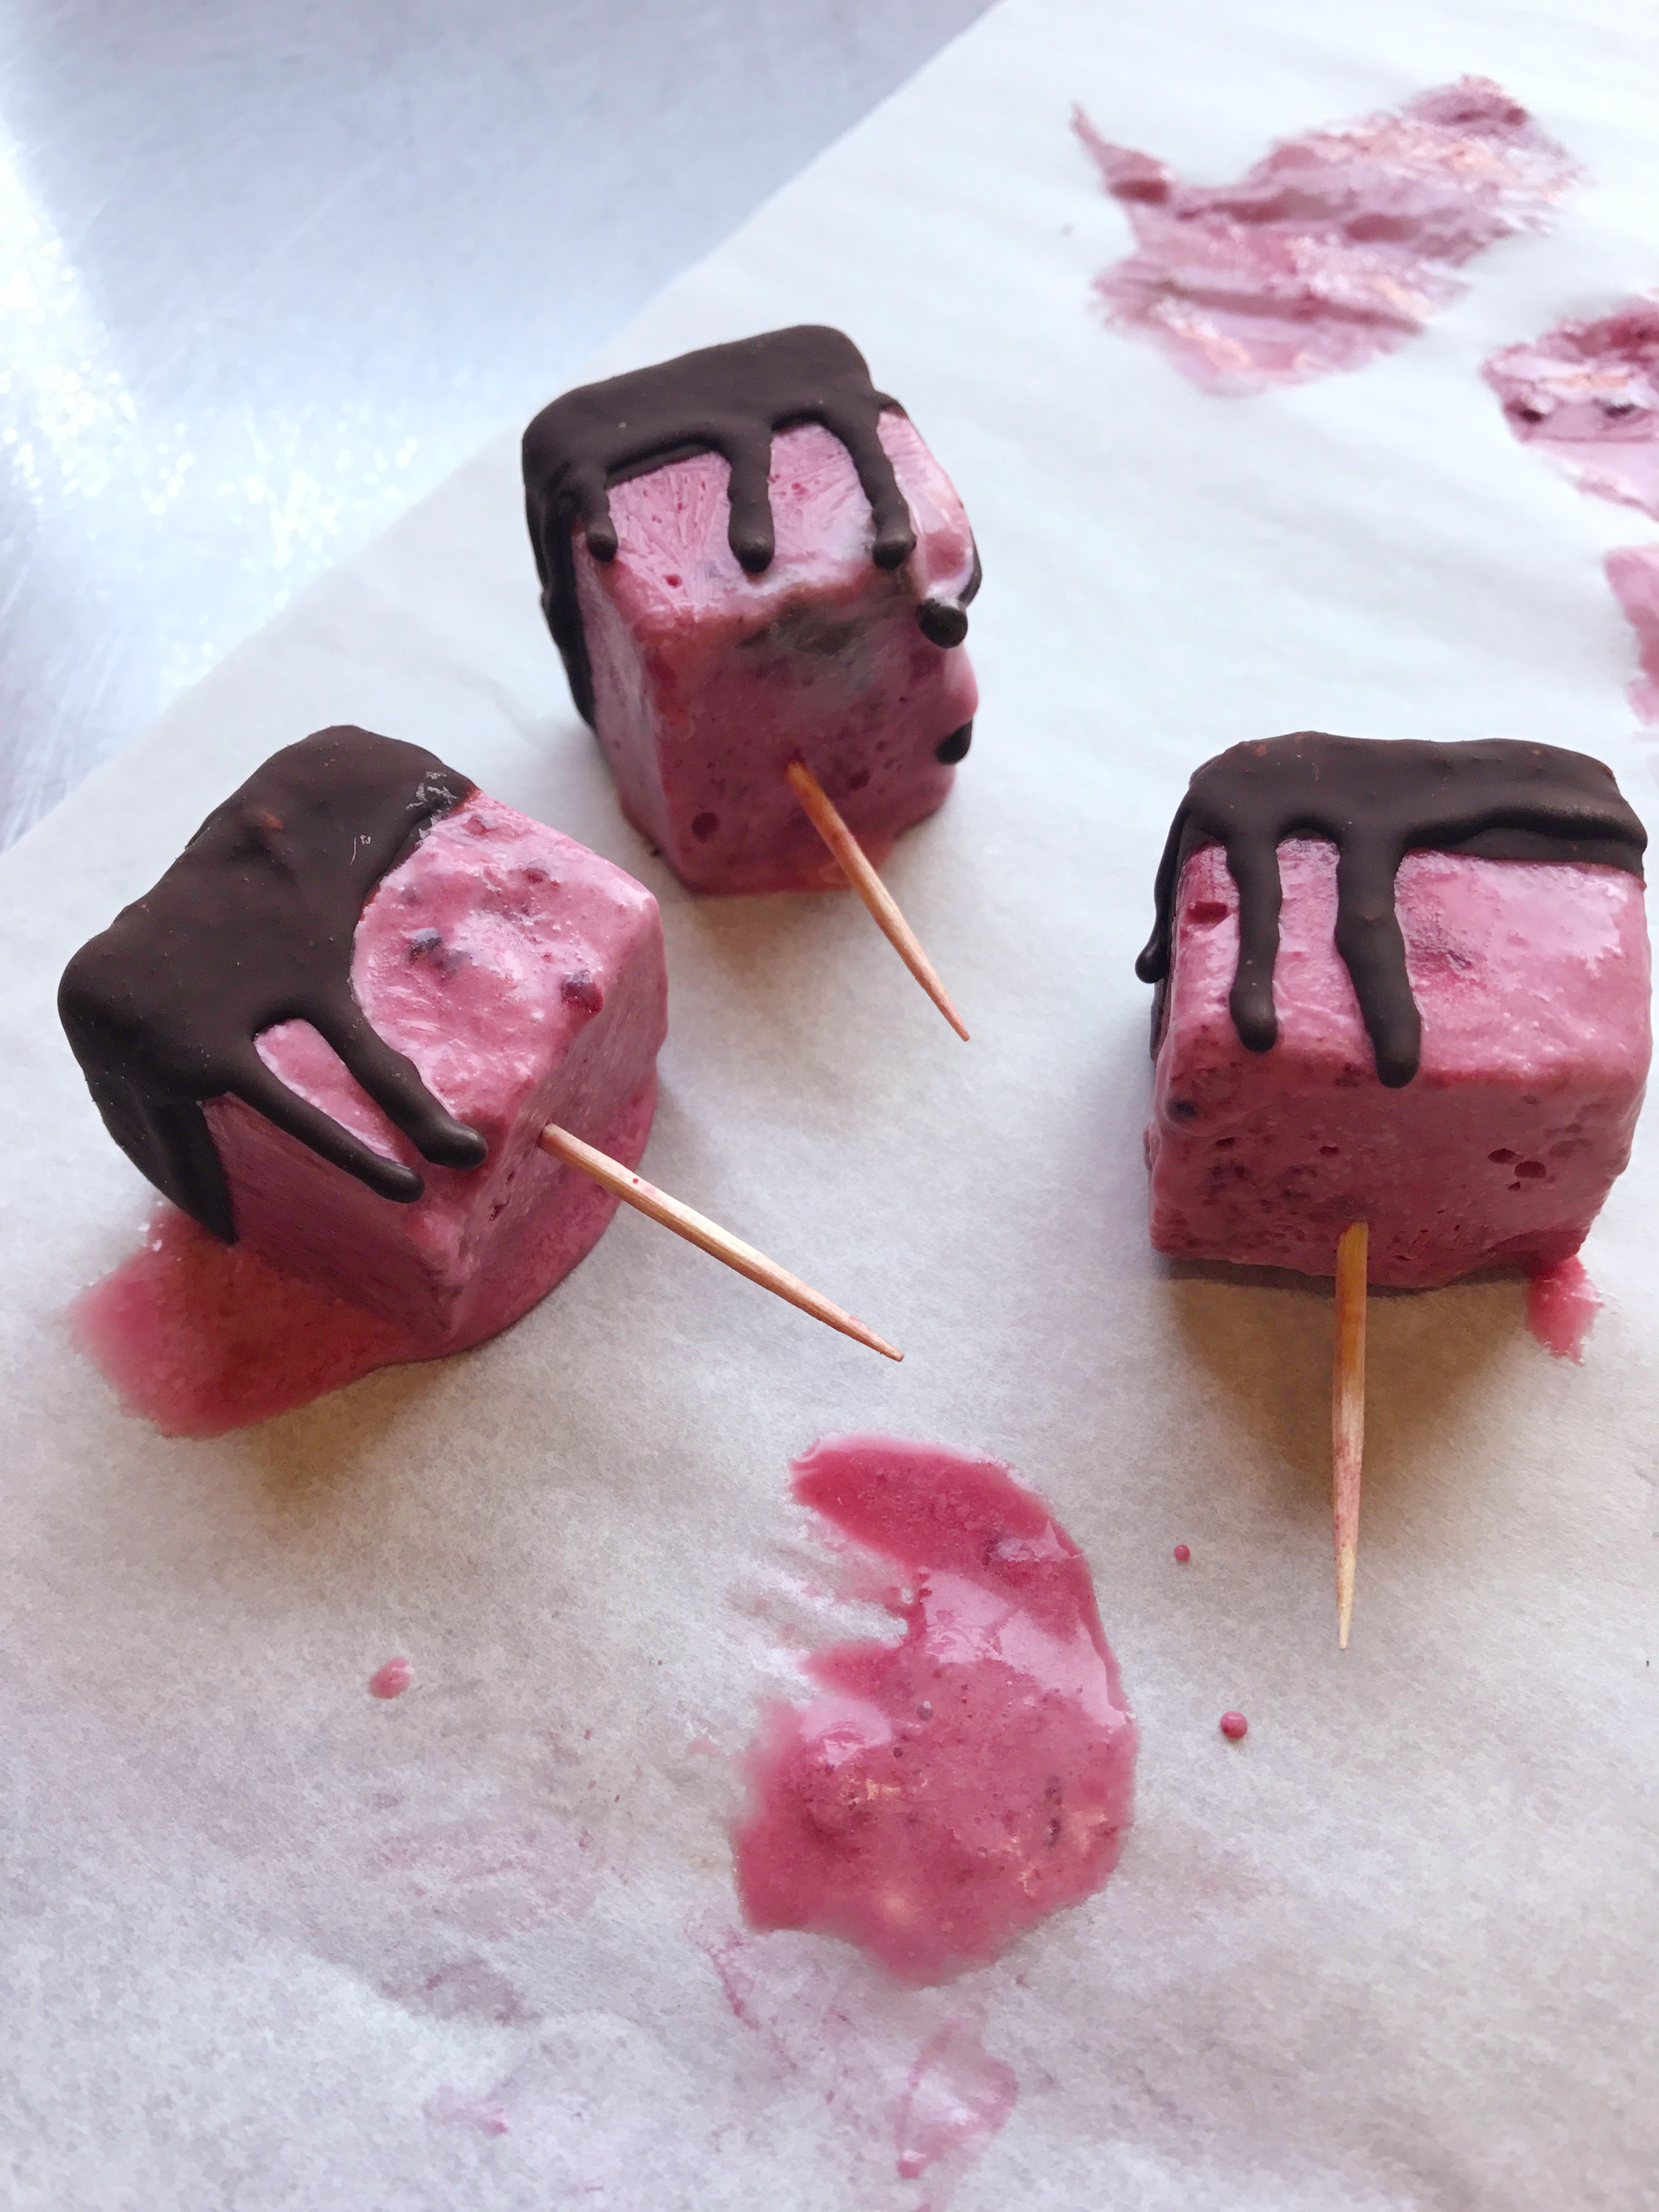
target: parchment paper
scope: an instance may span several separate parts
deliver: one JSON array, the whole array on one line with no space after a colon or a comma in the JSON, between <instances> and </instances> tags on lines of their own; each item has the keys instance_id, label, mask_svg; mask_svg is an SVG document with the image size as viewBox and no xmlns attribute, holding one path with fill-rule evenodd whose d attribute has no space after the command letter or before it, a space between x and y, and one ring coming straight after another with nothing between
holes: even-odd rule
<instances>
[{"instance_id":1,"label":"parchment paper","mask_svg":"<svg viewBox=\"0 0 1659 2212\"><path fill-rule=\"evenodd\" d=\"M975 1031L959 1045L849 898L692 902L625 828L540 623L508 436L237 654L0 863L3 930L4 1734L9 1954L1 2021L9 2203L66 2208L1629 2208L1654 2202L1656 1368L1659 1174L1653 1121L1585 1255L1608 1304L1577 1368L1525 1334L1521 1287L1496 1282L1374 1303L1369 1460L1353 1647L1334 1650L1326 1444L1329 1303L1320 1288L1174 1276L1146 1249L1141 1155L1147 996L1133 977L1158 843L1189 768L1236 738L1309 726L1378 735L1538 737L1597 752L1650 810L1654 781L1621 696L1632 657L1598 558L1645 526L1585 500L1514 443L1476 369L1488 350L1659 279L1659 70L1644 8L1008 2L643 316L596 371L807 317L851 330L956 477L982 544L979 735L948 808L900 844L889 878ZM146 1194L100 1129L52 1014L60 966L269 749L342 719L419 741L642 876L664 902L674 998L649 1174L861 1312L909 1354L892 1369L631 1216L515 1331L465 1358L386 1374L273 1425L210 1444L167 1443L123 1416L65 1339L64 1304L131 1245ZM1111 1887L963 1984L906 1997L836 1944L739 1931L724 1826L758 1697L793 1682L791 1646L855 1627L786 1491L787 1460L822 1432L866 1425L1000 1454L1045 1492L1087 1553L1143 1733L1138 1823ZM1499 78L1592 173L1550 237L1498 247L1426 336L1358 375L1239 403L1208 398L1097 321L1087 282L1128 240L1066 127L1069 105L1200 179L1236 176L1276 137L1389 103L1468 70ZM963 2172L898 2179L895 2117L919 2052L947 2030L1014 2069L1017 2108ZM380 1705L365 1681L395 1651L413 1660L415 1687Z\"/></svg>"}]
</instances>

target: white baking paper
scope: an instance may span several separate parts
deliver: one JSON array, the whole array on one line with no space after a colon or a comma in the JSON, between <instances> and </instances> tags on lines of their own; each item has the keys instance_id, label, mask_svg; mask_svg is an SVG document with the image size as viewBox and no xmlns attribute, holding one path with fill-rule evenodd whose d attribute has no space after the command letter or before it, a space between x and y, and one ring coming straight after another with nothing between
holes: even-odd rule
<instances>
[{"instance_id":1,"label":"white baking paper","mask_svg":"<svg viewBox=\"0 0 1659 2212\"><path fill-rule=\"evenodd\" d=\"M1158 847L1191 766L1237 738L1310 726L1377 735L1539 737L1604 756L1641 808L1655 783L1622 696L1632 656L1598 557L1648 526L1586 500L1513 441L1476 370L1487 351L1659 280L1659 68L1645 7L1009 0L643 316L596 370L805 318L844 325L951 470L976 524L987 579L971 635L984 706L953 799L896 849L888 874L975 1033L957 1042L849 898L693 902L625 827L540 623L508 435L239 653L3 859L3 1675L9 1956L1 2014L7 2203L59 2212L490 2212L566 2206L909 2212L953 2191L956 2212L1320 2212L1650 2207L1656 2197L1654 1573L1659 1167L1652 1122L1585 1255L1607 1304L1578 1367L1542 1352L1508 1282L1375 1301L1364 1528L1352 1648L1335 1650L1327 1462L1328 1292L1170 1272L1145 1239L1146 993L1133 980ZM132 1242L146 1194L102 1132L52 1016L59 969L269 749L345 719L422 743L642 876L664 902L674 998L649 1174L860 1311L909 1355L892 1368L631 1216L516 1330L461 1359L381 1375L285 1419L211 1443L167 1443L125 1417L66 1340L64 1304ZM792 1683L791 1647L854 1628L787 1492L787 1461L823 1431L875 1426L1002 1455L1044 1492L1086 1552L1143 1733L1138 1822L1111 1887L952 1990L903 1995L842 1946L740 1930L725 1826L758 1698ZM1070 105L1197 179L1237 176L1274 137L1391 103L1470 70L1498 77L1589 171L1551 235L1498 246L1425 336L1358 375L1240 402L1207 398L1097 319L1087 286L1128 237L1066 125ZM1018 2079L1007 2124L918 2179L898 2176L899 2131L926 2052L981 2051ZM365 1684L397 1652L416 1679L389 1705Z\"/></svg>"}]
</instances>

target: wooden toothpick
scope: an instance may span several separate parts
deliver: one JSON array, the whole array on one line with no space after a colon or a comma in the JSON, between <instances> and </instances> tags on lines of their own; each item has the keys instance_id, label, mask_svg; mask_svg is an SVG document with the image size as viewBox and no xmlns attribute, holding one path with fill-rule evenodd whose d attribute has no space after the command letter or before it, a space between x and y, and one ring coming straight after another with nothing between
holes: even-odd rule
<instances>
[{"instance_id":1,"label":"wooden toothpick","mask_svg":"<svg viewBox=\"0 0 1659 2212\"><path fill-rule=\"evenodd\" d=\"M872 916L910 971L963 1042L969 1036L945 987L896 904L842 817L805 763L797 760L789 763L786 774L805 812Z\"/></svg>"},{"instance_id":2,"label":"wooden toothpick","mask_svg":"<svg viewBox=\"0 0 1659 2212\"><path fill-rule=\"evenodd\" d=\"M1334 1533L1335 1545L1340 1649L1347 1647L1355 1579L1364 1451L1367 1295L1368 1224L1362 1219L1343 1231L1337 1246L1332 1415Z\"/></svg>"},{"instance_id":3,"label":"wooden toothpick","mask_svg":"<svg viewBox=\"0 0 1659 2212\"><path fill-rule=\"evenodd\" d=\"M607 1155L551 1123L542 1131L538 1143L549 1154L584 1173L623 1200L751 1280L834 1328L897 1362L904 1355L848 1313L763 1255L658 1188Z\"/></svg>"}]
</instances>

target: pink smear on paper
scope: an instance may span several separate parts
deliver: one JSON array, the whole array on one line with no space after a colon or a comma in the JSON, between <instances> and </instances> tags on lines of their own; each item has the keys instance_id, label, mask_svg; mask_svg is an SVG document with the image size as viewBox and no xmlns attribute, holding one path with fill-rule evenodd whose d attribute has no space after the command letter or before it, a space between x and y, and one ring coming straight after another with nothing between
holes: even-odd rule
<instances>
[{"instance_id":1,"label":"pink smear on paper","mask_svg":"<svg viewBox=\"0 0 1659 2212\"><path fill-rule=\"evenodd\" d=\"M436 2091L425 2103L424 2116L432 2124L466 2129L493 2137L509 2132L510 2119L501 2102L491 2097L469 2097L446 2085Z\"/></svg>"},{"instance_id":2,"label":"pink smear on paper","mask_svg":"<svg viewBox=\"0 0 1659 2212\"><path fill-rule=\"evenodd\" d=\"M806 1707L773 1703L748 1757L752 1804L735 1840L738 1889L752 1926L830 1934L866 1948L904 1982L930 1984L989 1960L1059 1907L1080 1902L1109 1877L1131 1818L1136 1734L1100 1623L1086 1561L1042 1502L996 1462L879 1437L823 1441L795 1465L794 1494L841 1534L897 1567L908 1588L886 1591L886 1608L905 1624L900 1643L849 1642L806 1656L803 1669L823 1693Z\"/></svg>"},{"instance_id":3,"label":"pink smear on paper","mask_svg":"<svg viewBox=\"0 0 1659 2212\"><path fill-rule=\"evenodd\" d=\"M1659 723L1659 546L1620 548L1605 556L1604 569L1614 595L1636 634L1642 673L1629 686L1628 699L1639 719L1649 724Z\"/></svg>"},{"instance_id":4,"label":"pink smear on paper","mask_svg":"<svg viewBox=\"0 0 1659 2212\"><path fill-rule=\"evenodd\" d=\"M1000 2130L1015 2107L1018 2081L1009 2064L988 2054L976 2028L964 2021L953 2021L939 2029L919 2054L900 2105L896 2131L899 2177L916 2180L943 2160L959 2161L963 2153L974 2153Z\"/></svg>"},{"instance_id":5,"label":"pink smear on paper","mask_svg":"<svg viewBox=\"0 0 1659 2212\"><path fill-rule=\"evenodd\" d=\"M424 1917L431 1917L477 1941L495 1941L559 1919L577 1920L592 1907L601 1876L592 1833L532 1808L500 1814L481 1814L404 1832L380 1844L371 1855L370 1868L389 1891Z\"/></svg>"},{"instance_id":6,"label":"pink smear on paper","mask_svg":"<svg viewBox=\"0 0 1659 2212\"><path fill-rule=\"evenodd\" d=\"M1581 1362L1583 1345L1602 1303L1581 1261L1574 1256L1528 1279L1527 1304L1527 1323L1533 1335L1554 1355Z\"/></svg>"},{"instance_id":7,"label":"pink smear on paper","mask_svg":"<svg viewBox=\"0 0 1659 2212\"><path fill-rule=\"evenodd\" d=\"M147 1419L166 1437L213 1437L288 1412L383 1365L416 1356L401 1332L390 1323L287 1277L244 1248L225 1246L179 1210L166 1205L154 1217L143 1246L78 1300L70 1316L76 1340L112 1384L127 1411Z\"/></svg>"},{"instance_id":8,"label":"pink smear on paper","mask_svg":"<svg viewBox=\"0 0 1659 2212\"><path fill-rule=\"evenodd\" d=\"M844 2185L850 2202L886 2203L891 2175L924 2185L917 2212L945 2212L956 2188L1012 2115L1019 2087L1013 2069L986 2050L983 2007L930 1991L900 1987L858 1954L788 1935L758 1939L736 1929L692 1928L693 1937L714 1967L734 2017L755 2036L777 2077L760 2089L757 2102L760 2126L771 2135L780 2087L796 2084L816 2090L841 2129L848 2166Z\"/></svg>"},{"instance_id":9,"label":"pink smear on paper","mask_svg":"<svg viewBox=\"0 0 1659 2212\"><path fill-rule=\"evenodd\" d=\"M370 1695L380 1699L392 1699L399 1696L410 1687L413 1679L413 1668L407 1657L397 1656L386 1661L370 1678L368 1686Z\"/></svg>"},{"instance_id":10,"label":"pink smear on paper","mask_svg":"<svg viewBox=\"0 0 1659 2212\"><path fill-rule=\"evenodd\" d=\"M1500 239L1547 225L1553 206L1581 174L1568 155L1493 82L1472 76L1421 94L1401 107L1279 143L1233 186L1182 185L1156 157L1110 143L1078 108L1073 127L1096 161L1107 191L1127 208L1139 250L1095 280L1113 325L1159 345L1182 373L1209 392L1241 394L1358 368L1406 343L1467 288L1456 270Z\"/></svg>"},{"instance_id":11,"label":"pink smear on paper","mask_svg":"<svg viewBox=\"0 0 1659 2212\"><path fill-rule=\"evenodd\" d=\"M1583 491L1659 517L1659 300L1638 299L1595 320L1565 322L1535 340L1506 348L1488 358L1482 373L1498 395L1513 434L1566 472Z\"/></svg>"}]
</instances>

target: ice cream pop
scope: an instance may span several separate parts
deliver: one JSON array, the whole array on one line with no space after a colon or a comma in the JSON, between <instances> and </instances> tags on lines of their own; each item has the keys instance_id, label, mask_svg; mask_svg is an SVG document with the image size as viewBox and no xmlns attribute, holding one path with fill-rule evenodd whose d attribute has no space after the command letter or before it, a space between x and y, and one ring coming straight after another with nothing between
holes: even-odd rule
<instances>
[{"instance_id":1,"label":"ice cream pop","mask_svg":"<svg viewBox=\"0 0 1659 2212\"><path fill-rule=\"evenodd\" d=\"M1154 985L1155 1104L1146 1138L1154 1247L1172 1257L1286 1267L1359 1283L1427 1288L1490 1267L1544 1271L1575 1254L1627 1158L1651 1054L1641 825L1605 766L1581 754L1523 742L1389 743L1306 732L1235 747L1198 769L1174 822L1158 876L1156 927L1138 969ZM1352 1364L1364 1343L1348 1318L1349 1374L1338 1376L1337 1405L1358 1498ZM1366 1224L1358 1274L1352 1241L1339 1271L1339 1243L1358 1224Z\"/></svg>"},{"instance_id":2,"label":"ice cream pop","mask_svg":"<svg viewBox=\"0 0 1659 2212\"><path fill-rule=\"evenodd\" d=\"M895 837L941 805L969 744L977 691L962 643L980 573L973 537L956 493L898 403L874 389L861 354L840 331L802 326L707 349L563 395L531 423L522 449L527 514L547 620L564 660L576 707L596 731L628 817L691 890L715 894L823 889L853 878L890 937L896 933L871 886ZM938 980L900 943L912 969L954 1020Z\"/></svg>"},{"instance_id":3,"label":"ice cream pop","mask_svg":"<svg viewBox=\"0 0 1659 2212\"><path fill-rule=\"evenodd\" d=\"M155 1186L212 1233L395 1328L406 1357L428 1357L471 1346L514 1321L569 1271L604 1231L619 1197L651 1211L635 1167L650 1129L667 1003L659 918L650 892L613 864L486 795L427 751L353 727L336 727L278 752L210 817L158 884L74 957L59 992L64 1025L111 1134ZM880 1340L724 1232L705 1224L704 1246L864 1341Z\"/></svg>"}]
</instances>

